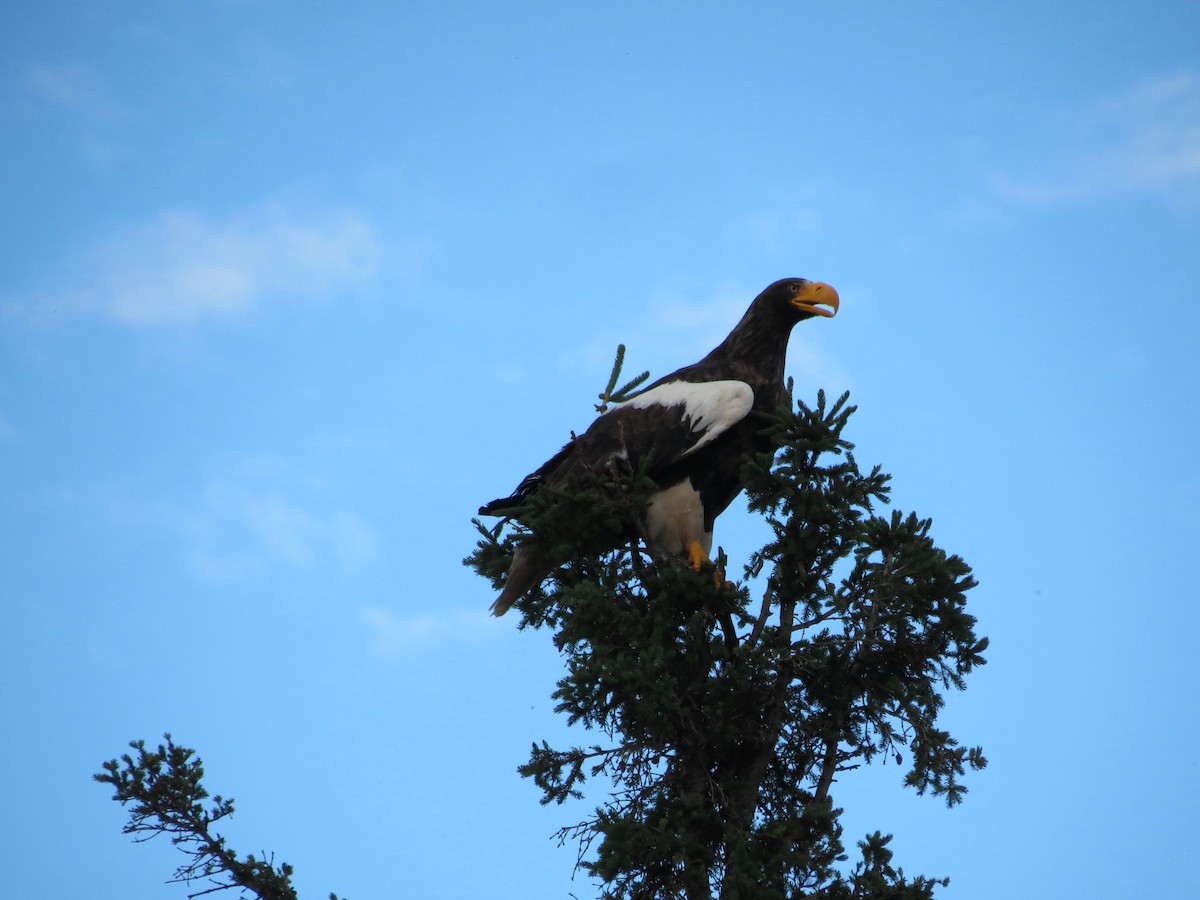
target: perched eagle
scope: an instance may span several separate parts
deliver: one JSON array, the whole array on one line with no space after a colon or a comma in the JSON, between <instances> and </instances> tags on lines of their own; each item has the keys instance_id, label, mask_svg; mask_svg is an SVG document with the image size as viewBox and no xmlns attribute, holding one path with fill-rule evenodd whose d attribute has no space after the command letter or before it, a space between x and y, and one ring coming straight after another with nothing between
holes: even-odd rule
<instances>
[{"instance_id":1,"label":"perched eagle","mask_svg":"<svg viewBox=\"0 0 1200 900\"><path fill-rule=\"evenodd\" d=\"M482 515L509 515L543 486L558 487L584 471L603 472L617 458L634 467L653 449L648 475L660 489L652 494L642 516L643 537L656 556L684 556L695 569L709 560L715 518L726 509L743 487L740 471L749 454L774 449L762 433L763 425L752 413L773 411L786 400L785 357L792 326L812 316L833 317L840 306L837 292L828 284L795 278L776 281L759 294L729 336L704 358L657 381L630 399L614 405L599 415L586 432L574 438L541 467L524 479L510 497L494 500L479 509ZM515 601L552 571L556 563L545 559L533 537L517 547L503 591L490 609L496 617L505 614Z\"/></svg>"}]
</instances>

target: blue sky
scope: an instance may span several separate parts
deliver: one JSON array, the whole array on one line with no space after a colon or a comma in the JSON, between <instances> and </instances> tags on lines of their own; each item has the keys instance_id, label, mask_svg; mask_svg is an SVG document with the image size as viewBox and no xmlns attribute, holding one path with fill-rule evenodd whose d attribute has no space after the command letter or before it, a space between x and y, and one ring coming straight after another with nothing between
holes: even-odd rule
<instances>
[{"instance_id":1,"label":"blue sky","mask_svg":"<svg viewBox=\"0 0 1200 900\"><path fill-rule=\"evenodd\" d=\"M49 1L0 11L0 554L0 762L9 777L1 812L7 897L161 898L186 894L162 883L176 863L169 845L133 845L118 832L124 816L89 775L133 738L171 733L206 759L210 787L239 800L227 834L240 852L270 850L295 865L302 898L593 896L549 835L587 807L543 809L515 771L533 740L566 741L548 699L561 668L547 638L486 617L492 591L458 564L474 543L470 517L586 424L618 341L629 345L629 367L661 375L708 352L766 283L793 274L832 282L842 294L841 315L797 327L788 363L802 397L852 390L858 458L893 473L895 506L932 517L937 542L972 563L981 582L971 599L991 660L946 707L946 725L992 760L956 810L903 790L898 767L846 775L837 788L848 837L888 830L905 871L952 877L945 899L1188 896L1200 784L1196 559L1200 481L1196 474L1200 257L1200 5L1181 2L338 4L240 0L80 5ZM716 532L736 566L762 534L735 503Z\"/></svg>"}]
</instances>

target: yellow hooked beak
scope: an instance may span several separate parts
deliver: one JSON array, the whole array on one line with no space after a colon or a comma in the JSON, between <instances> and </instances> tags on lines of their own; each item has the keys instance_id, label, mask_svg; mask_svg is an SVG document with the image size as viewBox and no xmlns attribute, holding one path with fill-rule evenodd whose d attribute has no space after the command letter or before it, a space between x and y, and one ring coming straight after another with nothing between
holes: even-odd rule
<instances>
[{"instance_id":1,"label":"yellow hooked beak","mask_svg":"<svg viewBox=\"0 0 1200 900\"><path fill-rule=\"evenodd\" d=\"M838 292L831 285L822 282L806 282L790 300L795 307L807 313L824 317L832 317L836 315L840 305Z\"/></svg>"}]
</instances>

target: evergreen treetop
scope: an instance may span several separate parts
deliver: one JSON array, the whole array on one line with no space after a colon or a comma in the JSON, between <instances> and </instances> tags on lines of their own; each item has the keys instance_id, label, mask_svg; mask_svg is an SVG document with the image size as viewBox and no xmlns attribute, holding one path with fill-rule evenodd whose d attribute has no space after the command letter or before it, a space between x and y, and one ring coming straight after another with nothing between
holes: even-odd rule
<instances>
[{"instance_id":1,"label":"evergreen treetop","mask_svg":"<svg viewBox=\"0 0 1200 900\"><path fill-rule=\"evenodd\" d=\"M966 608L966 594L976 583L967 564L934 545L927 518L876 510L888 501L888 474L861 471L843 431L854 411L846 394L830 405L822 392L812 409L801 401L763 419L780 450L746 461L744 475L750 510L768 521L773 536L745 565L745 579L735 586L716 573L653 557L637 538L603 553L617 535L636 534L640 512L656 486L639 471L580 479L562 490L533 495L518 528L477 526L482 538L467 563L499 585L524 528L555 544L554 557L571 560L518 603L523 627L548 628L567 668L554 693L557 711L584 728L590 743L561 750L536 742L520 773L539 786L544 804L582 797L588 779L600 779L610 792L586 819L559 831L560 841L578 841L578 866L604 884L602 897L752 900L816 898L927 899L944 879L909 877L891 864L890 837L875 832L858 843L861 858L848 869L834 793L839 775L882 757L907 766L904 784L956 805L967 792L961 776L987 764L980 748L962 746L936 722L947 690L961 690L987 645Z\"/></svg>"}]
</instances>

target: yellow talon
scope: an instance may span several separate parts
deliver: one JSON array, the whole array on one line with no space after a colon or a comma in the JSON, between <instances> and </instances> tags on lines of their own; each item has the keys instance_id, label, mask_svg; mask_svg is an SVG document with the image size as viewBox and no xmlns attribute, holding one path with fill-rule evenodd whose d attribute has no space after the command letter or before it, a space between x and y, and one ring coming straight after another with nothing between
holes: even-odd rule
<instances>
[{"instance_id":1,"label":"yellow talon","mask_svg":"<svg viewBox=\"0 0 1200 900\"><path fill-rule=\"evenodd\" d=\"M713 574L714 587L718 590L733 590L736 586L731 582L725 580L726 570L726 566L728 561L723 548L718 547L717 557Z\"/></svg>"},{"instance_id":2,"label":"yellow talon","mask_svg":"<svg viewBox=\"0 0 1200 900\"><path fill-rule=\"evenodd\" d=\"M725 557L723 551L719 551L718 562L714 563L703 548L699 541L693 539L688 542L687 555L689 564L693 570L698 572L706 565L714 566L712 575L714 587L719 590L724 589L732 589L737 586L725 580Z\"/></svg>"}]
</instances>

